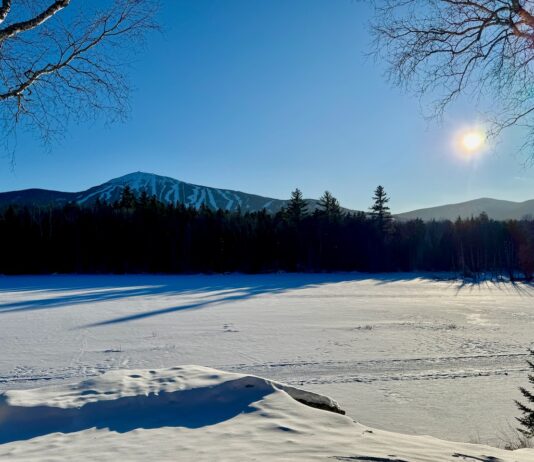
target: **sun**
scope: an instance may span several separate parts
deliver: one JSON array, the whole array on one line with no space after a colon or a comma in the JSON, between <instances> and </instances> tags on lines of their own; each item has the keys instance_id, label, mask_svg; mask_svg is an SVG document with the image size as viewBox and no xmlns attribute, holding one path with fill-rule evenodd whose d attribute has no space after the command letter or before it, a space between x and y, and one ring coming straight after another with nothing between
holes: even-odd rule
<instances>
[{"instance_id":1,"label":"sun","mask_svg":"<svg viewBox=\"0 0 534 462\"><path fill-rule=\"evenodd\" d=\"M486 138L484 132L481 130L468 130L461 135L460 140L460 144L463 151L467 153L474 153L480 150L484 145Z\"/></svg>"}]
</instances>

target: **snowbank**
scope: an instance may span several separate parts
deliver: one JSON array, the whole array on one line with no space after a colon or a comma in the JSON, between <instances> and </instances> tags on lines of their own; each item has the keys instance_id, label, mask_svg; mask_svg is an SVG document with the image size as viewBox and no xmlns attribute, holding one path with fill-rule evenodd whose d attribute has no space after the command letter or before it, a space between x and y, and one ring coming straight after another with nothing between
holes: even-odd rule
<instances>
[{"instance_id":1,"label":"snowbank","mask_svg":"<svg viewBox=\"0 0 534 462\"><path fill-rule=\"evenodd\" d=\"M28 460L159 460L306 460L338 460L388 462L437 461L530 462L534 461L534 449L510 452L485 446L446 442L430 437L409 436L370 429L348 418L334 401L326 397L253 376L223 372L198 366L183 366L156 370L125 370L108 372L98 377L75 384L25 390L10 390L0 395L0 459L13 461Z\"/></svg>"}]
</instances>

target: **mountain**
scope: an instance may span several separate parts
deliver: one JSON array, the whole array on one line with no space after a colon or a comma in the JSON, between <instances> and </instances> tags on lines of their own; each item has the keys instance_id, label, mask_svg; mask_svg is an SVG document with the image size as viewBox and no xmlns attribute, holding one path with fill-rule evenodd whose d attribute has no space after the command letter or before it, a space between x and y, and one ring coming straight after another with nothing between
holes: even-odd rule
<instances>
[{"instance_id":1,"label":"mountain","mask_svg":"<svg viewBox=\"0 0 534 462\"><path fill-rule=\"evenodd\" d=\"M0 208L10 205L35 205L39 206L56 205L61 205L71 202L81 205L90 205L98 199L109 202L119 200L122 191L127 185L138 195L143 191L163 202L183 203L188 206L200 207L203 203L212 209L223 209L231 211L235 211L239 208L244 212L258 211L264 209L271 213L275 213L285 206L287 201L231 190L195 185L168 177L148 173L136 172L109 181L81 192L66 192L38 189L31 189L0 193ZM315 209L317 205L317 200L307 199L311 210Z\"/></svg>"},{"instance_id":2,"label":"mountain","mask_svg":"<svg viewBox=\"0 0 534 462\"><path fill-rule=\"evenodd\" d=\"M534 216L534 200L530 200L522 202L516 202L486 198L482 198L465 202L421 209L396 215L399 220L407 220L419 218L426 221L446 219L455 221L458 217L465 218L475 217L484 212L491 218L497 220L521 219L527 216Z\"/></svg>"},{"instance_id":3,"label":"mountain","mask_svg":"<svg viewBox=\"0 0 534 462\"><path fill-rule=\"evenodd\" d=\"M82 205L91 205L98 199L109 202L119 201L123 189L128 185L138 196L143 191L163 202L181 203L198 208L203 204L212 209L220 209L235 211L239 208L244 212L251 212L265 209L270 213L275 213L288 204L286 200L276 199L237 191L191 184L173 178L142 172L134 172L80 192L67 192L39 189L30 189L0 193L0 209L10 205L34 205L38 206L63 205L70 202ZM465 202L415 210L395 215L398 220L422 219L426 221L444 219L455 220L459 217L466 218L479 215L484 211L489 217L497 220L520 219L526 216L534 216L534 200L519 202L482 198ZM310 212L317 208L318 200L307 199Z\"/></svg>"}]
</instances>

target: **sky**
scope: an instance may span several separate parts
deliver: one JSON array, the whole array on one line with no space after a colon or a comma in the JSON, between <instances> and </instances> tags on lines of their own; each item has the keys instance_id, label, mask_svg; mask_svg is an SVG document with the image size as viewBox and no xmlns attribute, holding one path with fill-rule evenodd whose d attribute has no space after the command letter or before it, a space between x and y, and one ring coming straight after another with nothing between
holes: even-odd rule
<instances>
[{"instance_id":1,"label":"sky","mask_svg":"<svg viewBox=\"0 0 534 462\"><path fill-rule=\"evenodd\" d=\"M8 156L0 156L0 192L34 187L77 192L130 172L141 171L170 176L190 183L243 191L278 198L286 198L298 186L306 197L318 198L326 189L333 193L345 207L363 210L369 206L374 188L381 183L390 195L392 212L486 197L520 201L534 198L534 169L525 166L525 156L516 152L518 132L507 133L498 145L468 160L457 155L452 142L459 130L479 122L481 116L471 101L460 101L440 122L427 120L425 107L418 98L390 84L385 77L385 64L370 58L371 38L368 24L372 11L368 3L352 0L164 0L158 18L164 32L151 35L144 49L138 51L129 71L133 91L128 121L109 125L102 120L71 126L62 141L47 151L29 132L18 135L14 167Z\"/></svg>"}]
</instances>

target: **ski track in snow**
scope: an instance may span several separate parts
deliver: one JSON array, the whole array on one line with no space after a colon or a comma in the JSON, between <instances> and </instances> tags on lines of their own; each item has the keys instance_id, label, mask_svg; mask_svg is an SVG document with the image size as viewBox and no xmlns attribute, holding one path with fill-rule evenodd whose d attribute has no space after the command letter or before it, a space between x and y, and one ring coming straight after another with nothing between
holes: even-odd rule
<instances>
[{"instance_id":1,"label":"ski track in snow","mask_svg":"<svg viewBox=\"0 0 534 462\"><path fill-rule=\"evenodd\" d=\"M187 198L188 203L192 204L196 206L196 205L198 201L199 189L198 187L192 187L193 191Z\"/></svg>"},{"instance_id":2,"label":"ski track in snow","mask_svg":"<svg viewBox=\"0 0 534 462\"><path fill-rule=\"evenodd\" d=\"M93 193L87 195L81 199L76 201L78 204L82 204L86 202L90 199L96 196L106 198L104 199L108 200L110 196L110 191L114 189L115 187L114 185L110 185L102 189L100 189Z\"/></svg>"},{"instance_id":3,"label":"ski track in snow","mask_svg":"<svg viewBox=\"0 0 534 462\"><path fill-rule=\"evenodd\" d=\"M444 438L468 441L474 435L494 444L496 434L517 416L513 401L520 398L517 387L526 384L526 348L533 344L534 290L529 286L501 284L462 285L453 281L438 281L412 275L368 276L353 274L321 275L280 274L276 275L184 276L86 276L0 277L0 320L4 329L0 341L0 389L28 388L50 383L70 382L124 367L161 367L197 363L233 372L259 375L331 396L362 423L390 430L429 434Z\"/></svg>"},{"instance_id":4,"label":"ski track in snow","mask_svg":"<svg viewBox=\"0 0 534 462\"><path fill-rule=\"evenodd\" d=\"M206 189L210 204L213 209L218 209L216 202L211 189Z\"/></svg>"},{"instance_id":5,"label":"ski track in snow","mask_svg":"<svg viewBox=\"0 0 534 462\"><path fill-rule=\"evenodd\" d=\"M231 211L233 206L234 200L229 198L227 195L228 191L220 190L219 193L223 198L227 202L224 208L226 210Z\"/></svg>"},{"instance_id":6,"label":"ski track in snow","mask_svg":"<svg viewBox=\"0 0 534 462\"><path fill-rule=\"evenodd\" d=\"M484 369L472 369L430 370L412 371L409 367L411 362L438 363L445 362L452 359L461 360L471 360L476 358L437 358L433 360L418 359L406 360L348 362L338 362L334 361L255 364L257 360L243 353L238 353L242 357L249 358L251 362L239 364L217 365L217 368L240 373L253 373L259 376L283 377L285 383L296 385L342 383L350 383L354 382L367 383L396 381L453 379L471 377L516 374L520 376L530 370L524 364L527 354L482 356L478 358L505 359L513 359L520 358L516 365L503 368L488 367ZM83 339L80 349L74 356L71 367L60 369L22 369L9 374L0 376L0 384L43 381L58 381L66 379L97 375L107 370L119 369L123 366L124 360L115 365L109 364L102 364L98 366L83 365L81 360L84 354L87 344L87 340ZM371 369L368 374L362 373L357 375L347 374L347 371L365 369L371 365ZM385 369L396 369L400 372L380 373ZM117 353L117 350L110 349L106 353ZM309 376L311 372L319 375ZM392 362L397 367L391 368ZM374 373L372 365L376 369Z\"/></svg>"}]
</instances>

